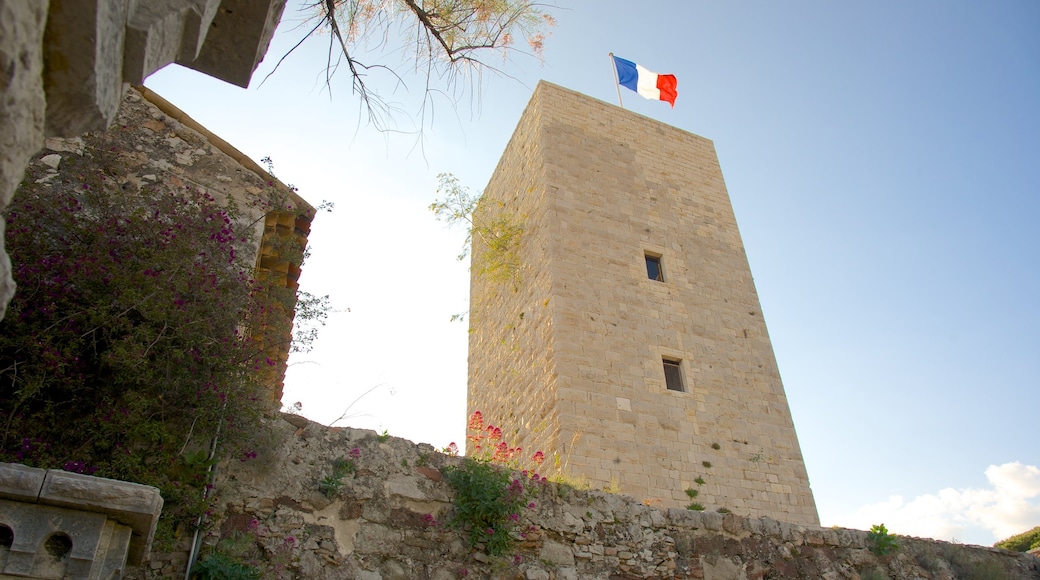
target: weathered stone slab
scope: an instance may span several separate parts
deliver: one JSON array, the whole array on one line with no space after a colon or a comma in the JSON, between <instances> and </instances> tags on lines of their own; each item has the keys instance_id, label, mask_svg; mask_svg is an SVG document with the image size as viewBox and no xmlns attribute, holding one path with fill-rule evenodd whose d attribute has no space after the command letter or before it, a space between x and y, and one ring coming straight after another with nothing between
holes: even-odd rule
<instances>
[{"instance_id":1,"label":"weathered stone slab","mask_svg":"<svg viewBox=\"0 0 1040 580\"><path fill-rule=\"evenodd\" d=\"M251 75L263 58L285 6L285 0L224 0L212 21L209 32L195 60L180 58L176 63L242 87L248 87Z\"/></svg>"},{"instance_id":2,"label":"weathered stone slab","mask_svg":"<svg viewBox=\"0 0 1040 580\"><path fill-rule=\"evenodd\" d=\"M182 37L185 29L186 13L190 11L190 0L151 0L147 2L138 2L133 4L126 23L126 37L124 45L123 80L135 84L139 84L154 71L171 62L179 56Z\"/></svg>"},{"instance_id":3,"label":"weathered stone slab","mask_svg":"<svg viewBox=\"0 0 1040 580\"><path fill-rule=\"evenodd\" d=\"M96 555L104 555L99 549L104 535L107 520L106 515L5 500L0 500L0 521L12 529L14 538L7 561L2 571L3 574L36 577L51 577L90 578ZM71 542L71 549L62 559L41 557L41 547L54 535L64 536ZM118 569L122 569L126 556L125 546L120 554Z\"/></svg>"},{"instance_id":4,"label":"weathered stone slab","mask_svg":"<svg viewBox=\"0 0 1040 580\"><path fill-rule=\"evenodd\" d=\"M0 463L0 498L31 502L36 502L43 484L46 473L45 469L34 468L19 464Z\"/></svg>"},{"instance_id":5,"label":"weathered stone slab","mask_svg":"<svg viewBox=\"0 0 1040 580\"><path fill-rule=\"evenodd\" d=\"M116 113L121 99L123 87L123 61L127 0L51 0L44 45L47 65L43 75L47 101L45 130L48 136L69 136L108 126Z\"/></svg>"},{"instance_id":6,"label":"weathered stone slab","mask_svg":"<svg viewBox=\"0 0 1040 580\"><path fill-rule=\"evenodd\" d=\"M42 77L43 66L42 47L48 4L46 0L31 1L23 0L0 0L0 190L0 210L6 207L23 176L25 165L42 144L44 119L46 105ZM0 319L2 319L8 302L15 292L15 284L11 276L11 264L4 247L4 221L0 216Z\"/></svg>"},{"instance_id":7,"label":"weathered stone slab","mask_svg":"<svg viewBox=\"0 0 1040 580\"><path fill-rule=\"evenodd\" d=\"M206 39L208 32L221 4L221 0L191 0L192 9L188 11L185 17L185 24L179 59L189 61L197 58Z\"/></svg>"},{"instance_id":8,"label":"weathered stone slab","mask_svg":"<svg viewBox=\"0 0 1040 580\"><path fill-rule=\"evenodd\" d=\"M163 500L157 488L128 482L54 470L49 470L41 489L39 502L43 504L101 513L132 528L133 534L130 544L129 560L133 562L141 560L150 545L156 524L163 505Z\"/></svg>"}]
</instances>

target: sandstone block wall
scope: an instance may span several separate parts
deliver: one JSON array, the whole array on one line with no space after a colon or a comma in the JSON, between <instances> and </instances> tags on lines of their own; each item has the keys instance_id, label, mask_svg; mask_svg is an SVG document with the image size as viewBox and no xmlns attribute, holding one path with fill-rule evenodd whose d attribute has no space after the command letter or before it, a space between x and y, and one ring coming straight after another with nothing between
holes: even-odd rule
<instances>
[{"instance_id":1,"label":"sandstone block wall","mask_svg":"<svg viewBox=\"0 0 1040 580\"><path fill-rule=\"evenodd\" d=\"M545 82L538 86L484 194L482 210L514 212L524 218L522 282L515 289L482 276L477 266L485 249L475 240L471 291L469 411L480 410L527 451L538 449L554 456L553 468L587 480L595 487L613 486L656 505L679 508L692 502L684 490L697 490L695 501L712 510L722 508L753 517L766 516L802 524L819 523L795 431L737 225L712 141ZM666 390L662 359L679 360L686 392ZM664 272L663 282L647 278L645 255L659 256Z\"/></svg>"},{"instance_id":2,"label":"sandstone block wall","mask_svg":"<svg viewBox=\"0 0 1040 580\"><path fill-rule=\"evenodd\" d=\"M871 572L875 578L948 580L979 577L1017 579L1040 578L1040 558L1001 550L900 537L896 553L877 557L867 548L866 531L794 525L771 519L647 506L631 497L546 484L534 499L536 508L523 510L521 526L529 531L514 554L496 558L466 546L460 533L449 526L455 492L441 475L440 468L462 460L437 453L432 446L377 435L374 431L326 427L297 416L284 415L271 421L272 444L253 461L232 460L219 468L203 559L215 546L262 571L265 578L397 580L479 578L542 580L633 580L647 578L737 580L770 578L857 579ZM328 498L319 491L319 482L331 473L334 459L348 456L357 447L356 473L345 477L340 488ZM182 577L186 553L153 553L146 577Z\"/></svg>"}]
</instances>

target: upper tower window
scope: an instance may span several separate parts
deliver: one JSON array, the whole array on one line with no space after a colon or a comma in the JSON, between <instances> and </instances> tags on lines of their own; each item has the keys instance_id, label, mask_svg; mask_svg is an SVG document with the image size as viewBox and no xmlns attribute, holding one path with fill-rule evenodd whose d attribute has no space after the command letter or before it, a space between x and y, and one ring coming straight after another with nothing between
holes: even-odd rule
<instances>
[{"instance_id":1,"label":"upper tower window","mask_svg":"<svg viewBox=\"0 0 1040 580\"><path fill-rule=\"evenodd\" d=\"M645 253L645 258L648 278L652 280L664 281L663 272L661 261L661 256L649 253Z\"/></svg>"}]
</instances>

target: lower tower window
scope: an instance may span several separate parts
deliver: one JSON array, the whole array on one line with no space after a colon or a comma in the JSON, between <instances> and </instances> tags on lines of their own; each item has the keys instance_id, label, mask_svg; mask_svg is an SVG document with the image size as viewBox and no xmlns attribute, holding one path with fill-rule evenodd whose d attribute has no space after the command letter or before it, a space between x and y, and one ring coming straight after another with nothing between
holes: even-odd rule
<instances>
[{"instance_id":1,"label":"lower tower window","mask_svg":"<svg viewBox=\"0 0 1040 580\"><path fill-rule=\"evenodd\" d=\"M680 366L681 361L673 359L663 358L663 365L666 387L669 390L681 392L685 392Z\"/></svg>"}]
</instances>

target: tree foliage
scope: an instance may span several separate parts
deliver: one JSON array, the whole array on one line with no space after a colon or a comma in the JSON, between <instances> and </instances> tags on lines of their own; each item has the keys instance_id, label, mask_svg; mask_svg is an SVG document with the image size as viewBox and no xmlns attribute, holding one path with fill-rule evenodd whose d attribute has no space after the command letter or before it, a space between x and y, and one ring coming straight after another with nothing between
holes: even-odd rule
<instances>
[{"instance_id":1,"label":"tree foliage","mask_svg":"<svg viewBox=\"0 0 1040 580\"><path fill-rule=\"evenodd\" d=\"M1017 552L1025 552L1035 548L1040 548L1040 525L1030 530L1016 535L998 542L993 545L995 547Z\"/></svg>"},{"instance_id":2,"label":"tree foliage","mask_svg":"<svg viewBox=\"0 0 1040 580\"><path fill-rule=\"evenodd\" d=\"M52 182L31 173L6 211L8 244L19 289L0 325L0 459L159 486L166 503L163 516L167 531L175 523L191 524L204 508L203 494L213 441L219 436L220 456L256 457L262 415L269 410L269 385L263 384L264 369L275 364L266 354L269 337L285 338L290 319L277 313L294 311L295 293L271 287L254 277L257 236L256 220L281 204L277 198L260 201L246 211L231 201L221 201L191 185L182 189L152 185L138 189L117 182L119 149L106 143L64 160L64 177ZM324 302L312 299L299 320L323 315Z\"/></svg>"},{"instance_id":3,"label":"tree foliage","mask_svg":"<svg viewBox=\"0 0 1040 580\"><path fill-rule=\"evenodd\" d=\"M369 83L371 73L381 70L391 74L395 86L404 83L402 74L409 68L418 73L425 83L422 110L425 114L431 92L437 91L456 101L469 86L478 85L483 71L503 72L491 59L498 56L504 64L513 52L525 50L538 59L542 58L545 39L555 22L544 5L530 0L314 0L304 5L306 35L280 60L279 64L308 38L322 34L328 35L326 82L343 66L350 72L352 89L359 97L377 127L385 128L393 109ZM388 51L401 54L402 64L387 63L379 56L370 57L382 62L369 61L367 54L378 51L384 55Z\"/></svg>"},{"instance_id":4,"label":"tree foliage","mask_svg":"<svg viewBox=\"0 0 1040 580\"><path fill-rule=\"evenodd\" d=\"M473 266L479 275L487 276L493 281L500 282L511 281L515 287L519 285L521 264L519 251L520 241L524 229L522 221L514 214L508 211L502 202L483 199L480 195L475 195L451 173L438 174L439 185L436 193L442 196L428 207L438 219L445 222L450 226L463 226L467 235L457 259L461 261L467 257L475 239L480 243L480 249L474 252Z\"/></svg>"}]
</instances>

